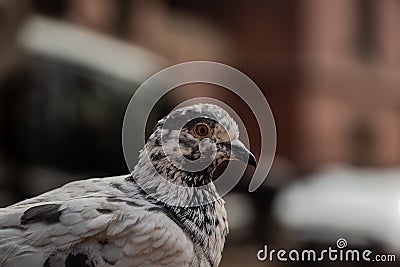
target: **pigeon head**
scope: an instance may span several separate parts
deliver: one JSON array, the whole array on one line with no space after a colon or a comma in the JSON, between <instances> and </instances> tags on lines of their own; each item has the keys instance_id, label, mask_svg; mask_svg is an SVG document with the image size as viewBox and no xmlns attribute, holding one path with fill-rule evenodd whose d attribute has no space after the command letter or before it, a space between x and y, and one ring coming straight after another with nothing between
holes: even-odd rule
<instances>
[{"instance_id":1,"label":"pigeon head","mask_svg":"<svg viewBox=\"0 0 400 267\"><path fill-rule=\"evenodd\" d=\"M256 160L254 156L239 139L239 134L238 127L236 123L225 110L218 106L210 104L198 104L177 109L159 121L156 126L145 147L149 159L156 170L164 177L172 178L175 182L188 186L194 186L203 185L211 182L212 174L222 161L234 159L243 161L251 165L256 166ZM172 172L180 174L181 175L171 175Z\"/></svg>"}]
</instances>

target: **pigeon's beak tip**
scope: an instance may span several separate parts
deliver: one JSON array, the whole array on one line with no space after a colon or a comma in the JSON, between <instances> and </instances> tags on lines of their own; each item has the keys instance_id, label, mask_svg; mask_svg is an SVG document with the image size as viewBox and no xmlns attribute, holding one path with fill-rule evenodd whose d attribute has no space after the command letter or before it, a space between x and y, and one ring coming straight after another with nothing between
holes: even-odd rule
<instances>
[{"instance_id":1,"label":"pigeon's beak tip","mask_svg":"<svg viewBox=\"0 0 400 267\"><path fill-rule=\"evenodd\" d=\"M243 143L237 140L231 142L231 151L233 158L244 162L251 166L256 167L257 165L257 161L254 155L247 149Z\"/></svg>"},{"instance_id":2,"label":"pigeon's beak tip","mask_svg":"<svg viewBox=\"0 0 400 267\"><path fill-rule=\"evenodd\" d=\"M249 153L248 164L249 165L255 167L257 167L257 161L255 157L252 153Z\"/></svg>"}]
</instances>

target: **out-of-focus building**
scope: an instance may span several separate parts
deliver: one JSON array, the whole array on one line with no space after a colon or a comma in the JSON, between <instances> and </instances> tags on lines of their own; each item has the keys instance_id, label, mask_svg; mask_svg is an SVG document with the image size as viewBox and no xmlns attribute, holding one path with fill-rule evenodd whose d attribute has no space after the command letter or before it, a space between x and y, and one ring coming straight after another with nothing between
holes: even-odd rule
<instances>
[{"instance_id":1,"label":"out-of-focus building","mask_svg":"<svg viewBox=\"0 0 400 267\"><path fill-rule=\"evenodd\" d=\"M399 79L396 75L400 67L400 33L397 29L400 21L400 4L395 0L345 0L265 1L257 0L251 4L243 0L237 1L233 4L223 1L217 3L207 0L200 3L177 0L162 1L152 0L117 1L112 4L99 1L84 0L85 4L72 0L67 2L67 19L104 32L111 32L148 48L162 55L172 64L192 60L215 60L235 66L250 76L264 92L274 112L278 134L278 154L292 162L302 171L312 171L323 165L340 162L381 167L400 164L400 112ZM201 92L228 99L237 108L241 109L243 105L238 99L226 97L220 92L211 92L205 89ZM252 143L257 147L259 135L250 131ZM254 120L246 120L249 129L256 129L258 123ZM178 94L184 98L198 96L189 91Z\"/></svg>"},{"instance_id":2,"label":"out-of-focus building","mask_svg":"<svg viewBox=\"0 0 400 267\"><path fill-rule=\"evenodd\" d=\"M302 20L301 33L302 39L299 47L300 63L302 67L300 93L298 99L297 125L296 160L304 168L314 168L322 164L340 161L348 162L359 165L369 165L384 167L400 164L400 75L400 32L398 28L400 21L400 3L395 0L346 0L332 1L308 0L302 2L303 6L300 12Z\"/></svg>"},{"instance_id":3,"label":"out-of-focus building","mask_svg":"<svg viewBox=\"0 0 400 267\"><path fill-rule=\"evenodd\" d=\"M345 162L357 165L370 165L380 167L386 167L400 164L400 68L400 3L395 0L306 0L302 1L257 1L250 6L244 1L231 8L227 24L234 33L237 52L237 64L254 78L263 90L271 105L276 119L278 135L278 154L292 160L302 171L312 171L322 165L340 162Z\"/></svg>"}]
</instances>

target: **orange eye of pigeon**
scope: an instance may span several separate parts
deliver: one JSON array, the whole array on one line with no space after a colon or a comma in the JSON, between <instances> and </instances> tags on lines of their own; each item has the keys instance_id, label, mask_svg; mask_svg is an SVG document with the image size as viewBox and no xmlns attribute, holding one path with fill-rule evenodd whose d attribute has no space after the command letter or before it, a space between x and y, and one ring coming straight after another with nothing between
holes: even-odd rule
<instances>
[{"instance_id":1,"label":"orange eye of pigeon","mask_svg":"<svg viewBox=\"0 0 400 267\"><path fill-rule=\"evenodd\" d=\"M208 125L203 123L200 123L195 126L195 132L198 137L203 138L207 137L209 135L210 131L209 127Z\"/></svg>"}]
</instances>

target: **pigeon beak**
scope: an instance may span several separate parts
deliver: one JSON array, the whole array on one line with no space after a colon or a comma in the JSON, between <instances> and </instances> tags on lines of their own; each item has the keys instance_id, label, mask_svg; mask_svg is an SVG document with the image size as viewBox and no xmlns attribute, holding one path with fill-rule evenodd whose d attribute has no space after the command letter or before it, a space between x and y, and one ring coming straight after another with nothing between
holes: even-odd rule
<instances>
[{"instance_id":1,"label":"pigeon beak","mask_svg":"<svg viewBox=\"0 0 400 267\"><path fill-rule=\"evenodd\" d=\"M243 143L238 140L234 140L230 142L231 148L231 155L232 159L236 159L245 162L250 165L256 167L257 163L255 156L247 149Z\"/></svg>"}]
</instances>

